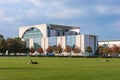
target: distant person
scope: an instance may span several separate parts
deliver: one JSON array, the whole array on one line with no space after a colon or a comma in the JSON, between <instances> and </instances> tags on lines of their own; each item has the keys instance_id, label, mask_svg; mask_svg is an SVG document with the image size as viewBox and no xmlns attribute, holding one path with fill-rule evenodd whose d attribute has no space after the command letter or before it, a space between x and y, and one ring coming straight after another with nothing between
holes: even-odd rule
<instances>
[{"instance_id":1,"label":"distant person","mask_svg":"<svg viewBox=\"0 0 120 80\"><path fill-rule=\"evenodd\" d=\"M30 64L38 64L38 62L36 61L30 60Z\"/></svg>"}]
</instances>

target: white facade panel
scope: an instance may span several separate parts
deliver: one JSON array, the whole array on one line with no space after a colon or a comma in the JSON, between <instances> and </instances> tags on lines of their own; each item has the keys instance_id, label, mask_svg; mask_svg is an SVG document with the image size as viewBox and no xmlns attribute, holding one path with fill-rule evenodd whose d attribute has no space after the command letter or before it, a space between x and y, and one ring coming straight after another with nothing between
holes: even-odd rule
<instances>
[{"instance_id":1,"label":"white facade panel","mask_svg":"<svg viewBox=\"0 0 120 80\"><path fill-rule=\"evenodd\" d=\"M34 43L33 39L29 39L29 48L34 47Z\"/></svg>"},{"instance_id":2,"label":"white facade panel","mask_svg":"<svg viewBox=\"0 0 120 80\"><path fill-rule=\"evenodd\" d=\"M47 37L47 24L42 24L40 25L28 26L23 27L19 28L19 37L22 38L27 29L28 30L31 28L36 28L40 30L43 36L43 37Z\"/></svg>"},{"instance_id":3,"label":"white facade panel","mask_svg":"<svg viewBox=\"0 0 120 80\"><path fill-rule=\"evenodd\" d=\"M113 47L114 45L119 46L120 46L120 40L108 40L104 41L100 41L98 42L99 46L109 47Z\"/></svg>"},{"instance_id":4,"label":"white facade panel","mask_svg":"<svg viewBox=\"0 0 120 80\"><path fill-rule=\"evenodd\" d=\"M85 40L84 35L81 35L81 52L84 53L85 51Z\"/></svg>"},{"instance_id":5,"label":"white facade panel","mask_svg":"<svg viewBox=\"0 0 120 80\"><path fill-rule=\"evenodd\" d=\"M77 45L80 49L81 47L81 40L80 39L81 35L76 35L76 47Z\"/></svg>"},{"instance_id":6,"label":"white facade panel","mask_svg":"<svg viewBox=\"0 0 120 80\"><path fill-rule=\"evenodd\" d=\"M47 24L43 24L34 26L32 26L39 29L43 35L43 37L47 37Z\"/></svg>"},{"instance_id":7,"label":"white facade panel","mask_svg":"<svg viewBox=\"0 0 120 80\"><path fill-rule=\"evenodd\" d=\"M60 37L57 37L57 45L61 45L62 47L62 36L58 36Z\"/></svg>"},{"instance_id":8,"label":"white facade panel","mask_svg":"<svg viewBox=\"0 0 120 80\"><path fill-rule=\"evenodd\" d=\"M66 37L64 36L62 36L62 48L65 49L66 47Z\"/></svg>"},{"instance_id":9,"label":"white facade panel","mask_svg":"<svg viewBox=\"0 0 120 80\"><path fill-rule=\"evenodd\" d=\"M47 49L49 45L48 44L48 38L45 38L45 51Z\"/></svg>"},{"instance_id":10,"label":"white facade panel","mask_svg":"<svg viewBox=\"0 0 120 80\"><path fill-rule=\"evenodd\" d=\"M43 50L47 49L44 47L46 47L45 42L45 38L42 38L41 42L41 46L43 49Z\"/></svg>"}]
</instances>

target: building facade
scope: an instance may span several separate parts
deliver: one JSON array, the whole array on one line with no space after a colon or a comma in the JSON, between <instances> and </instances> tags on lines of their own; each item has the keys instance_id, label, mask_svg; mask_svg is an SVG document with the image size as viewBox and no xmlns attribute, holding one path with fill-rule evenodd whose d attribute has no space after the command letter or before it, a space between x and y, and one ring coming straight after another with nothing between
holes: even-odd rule
<instances>
[{"instance_id":1,"label":"building facade","mask_svg":"<svg viewBox=\"0 0 120 80\"><path fill-rule=\"evenodd\" d=\"M119 46L120 46L120 40L103 40L98 42L99 46L108 47L113 47L114 45Z\"/></svg>"},{"instance_id":2,"label":"building facade","mask_svg":"<svg viewBox=\"0 0 120 80\"><path fill-rule=\"evenodd\" d=\"M59 25L51 24L43 24L39 25L30 26L20 27L19 30L19 37L26 42L26 47L30 47L28 48L34 47L36 49L40 47L41 47L45 50L49 47L47 46L52 46L61 45L64 50L67 47L65 46L76 47L80 47L81 51L81 54L85 55L85 51L86 47L90 46L91 47L93 52L92 51L91 56L92 54L93 56L97 49L97 47L98 37L94 35L90 35L80 34L80 27L70 26Z\"/></svg>"}]
</instances>

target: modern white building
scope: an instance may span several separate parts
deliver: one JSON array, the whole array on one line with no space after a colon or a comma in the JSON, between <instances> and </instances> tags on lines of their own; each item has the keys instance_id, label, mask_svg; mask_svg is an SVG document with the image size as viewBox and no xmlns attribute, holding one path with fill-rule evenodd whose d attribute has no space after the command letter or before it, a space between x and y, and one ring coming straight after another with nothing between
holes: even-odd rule
<instances>
[{"instance_id":1,"label":"modern white building","mask_svg":"<svg viewBox=\"0 0 120 80\"><path fill-rule=\"evenodd\" d=\"M22 40L26 41L26 46L30 48L33 47L36 49L40 47L40 46L45 50L46 50L48 46L53 46L58 45L60 44L64 50L66 47L67 46L73 47L77 46L80 47L81 51L81 54L84 55L85 55L85 51L86 47L90 46L91 47L93 52L91 54L92 56L96 52L98 44L97 45L98 39L99 38L95 35L90 35L80 34L80 27L70 26L59 25L51 24L39 24L41 25L36 25L30 26L20 27L19 30L19 37L23 39Z\"/></svg>"},{"instance_id":2,"label":"modern white building","mask_svg":"<svg viewBox=\"0 0 120 80\"><path fill-rule=\"evenodd\" d=\"M120 40L103 40L98 42L99 46L108 47L113 47L114 45L119 46L120 46Z\"/></svg>"}]
</instances>

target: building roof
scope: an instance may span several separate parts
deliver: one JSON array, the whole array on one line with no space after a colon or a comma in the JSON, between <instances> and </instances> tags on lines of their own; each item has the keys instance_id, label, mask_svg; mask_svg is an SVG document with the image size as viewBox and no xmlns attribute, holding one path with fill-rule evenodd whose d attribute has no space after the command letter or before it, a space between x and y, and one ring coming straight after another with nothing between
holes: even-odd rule
<instances>
[{"instance_id":1,"label":"building roof","mask_svg":"<svg viewBox=\"0 0 120 80\"><path fill-rule=\"evenodd\" d=\"M105 42L116 41L120 41L120 40L102 40L98 42Z\"/></svg>"},{"instance_id":2,"label":"building roof","mask_svg":"<svg viewBox=\"0 0 120 80\"><path fill-rule=\"evenodd\" d=\"M72 26L60 25L53 24L49 24L51 28L55 29L59 28L64 29L80 29L80 27Z\"/></svg>"}]
</instances>

